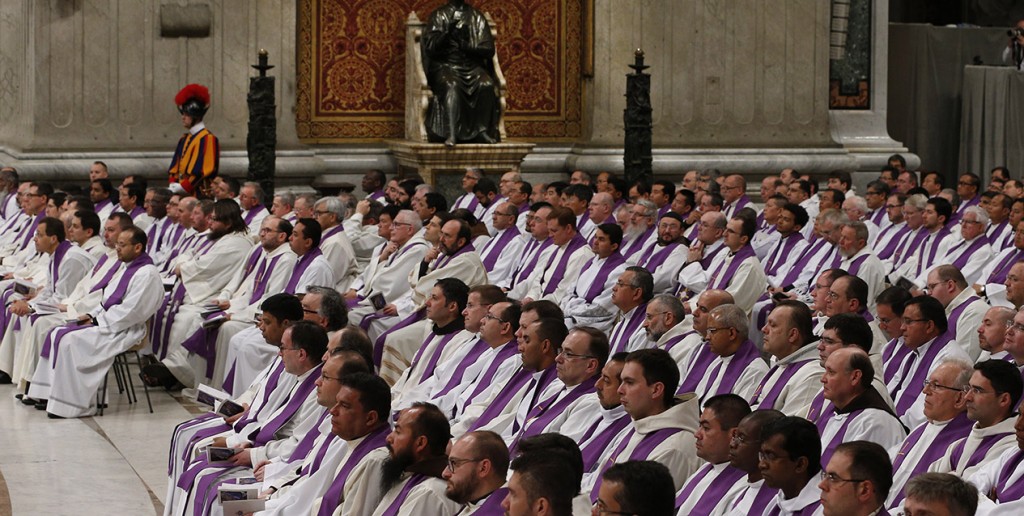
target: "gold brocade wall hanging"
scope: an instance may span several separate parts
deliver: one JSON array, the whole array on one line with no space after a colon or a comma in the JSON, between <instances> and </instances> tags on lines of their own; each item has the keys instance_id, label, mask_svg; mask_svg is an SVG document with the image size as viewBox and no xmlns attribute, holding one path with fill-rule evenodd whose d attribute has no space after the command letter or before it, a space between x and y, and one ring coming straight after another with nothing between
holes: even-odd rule
<instances>
[{"instance_id":1,"label":"gold brocade wall hanging","mask_svg":"<svg viewBox=\"0 0 1024 516\"><path fill-rule=\"evenodd\" d=\"M412 10L423 20L446 0L298 0L298 53L296 119L298 136L308 143L340 143L402 137L404 133L404 94L405 21ZM497 53L508 84L506 126L509 137L533 140L572 140L581 135L582 109L581 40L583 0L468 0L474 7L491 15L498 33Z\"/></svg>"}]
</instances>

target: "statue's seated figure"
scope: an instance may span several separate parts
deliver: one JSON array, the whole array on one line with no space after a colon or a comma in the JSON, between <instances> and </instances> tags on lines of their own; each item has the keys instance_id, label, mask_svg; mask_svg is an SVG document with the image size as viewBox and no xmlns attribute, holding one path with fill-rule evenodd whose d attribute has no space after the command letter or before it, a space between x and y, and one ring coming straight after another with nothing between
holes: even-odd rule
<instances>
[{"instance_id":1,"label":"statue's seated figure","mask_svg":"<svg viewBox=\"0 0 1024 516\"><path fill-rule=\"evenodd\" d=\"M425 139L432 142L444 142L448 147L459 143L498 143L503 133L501 126L503 81L495 56L494 35L486 16L462 0L450 0L431 14L418 39L420 63L413 63L413 74L408 80L414 83L424 79L431 94L419 99L410 98L416 105L407 106L412 109L425 106L426 112L422 119ZM415 15L410 17L410 30L414 31ZM409 54L415 54L415 48L409 48ZM422 94L426 88L419 84Z\"/></svg>"}]
</instances>

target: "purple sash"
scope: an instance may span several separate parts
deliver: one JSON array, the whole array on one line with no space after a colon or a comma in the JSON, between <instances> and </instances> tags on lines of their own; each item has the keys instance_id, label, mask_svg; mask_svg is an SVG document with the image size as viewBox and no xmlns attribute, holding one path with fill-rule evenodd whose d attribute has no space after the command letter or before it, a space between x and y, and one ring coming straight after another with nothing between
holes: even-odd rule
<instances>
[{"instance_id":1,"label":"purple sash","mask_svg":"<svg viewBox=\"0 0 1024 516\"><path fill-rule=\"evenodd\" d=\"M806 247L794 266L789 271L785 277L781 282L780 286L785 287L794 285L801 275L809 266L811 261L819 252L825 246L830 245L828 241L822 238L811 243Z\"/></svg>"},{"instance_id":2,"label":"purple sash","mask_svg":"<svg viewBox=\"0 0 1024 516\"><path fill-rule=\"evenodd\" d=\"M950 230L943 226L930 240L930 249L926 249L929 244L924 244L920 250L921 258L917 265L916 275L920 275L924 271L931 267L934 262L937 251L941 243L946 237L950 235ZM927 258L925 255L927 251Z\"/></svg>"},{"instance_id":3,"label":"purple sash","mask_svg":"<svg viewBox=\"0 0 1024 516\"><path fill-rule=\"evenodd\" d=\"M576 228L577 232L583 231L582 229L590 219L589 220L589 215L588 211L584 211L579 217L579 219L576 224Z\"/></svg>"},{"instance_id":4,"label":"purple sash","mask_svg":"<svg viewBox=\"0 0 1024 516\"><path fill-rule=\"evenodd\" d=\"M182 346L185 350L198 355L204 358L206 362L206 368L205 373L207 377L212 377L214 372L216 360L216 342L219 331L219 326L207 327L200 325L191 335L182 342ZM208 321L222 316L226 313L222 311L215 311L203 320Z\"/></svg>"},{"instance_id":5,"label":"purple sash","mask_svg":"<svg viewBox=\"0 0 1024 516\"><path fill-rule=\"evenodd\" d=\"M18 250L24 250L35 235L38 225L46 215L45 210L37 214L30 224L23 228L24 236Z\"/></svg>"},{"instance_id":6,"label":"purple sash","mask_svg":"<svg viewBox=\"0 0 1024 516\"><path fill-rule=\"evenodd\" d=\"M565 249L546 285L543 286L543 295L549 295L556 291L559 284L564 277L568 264L569 260L575 251L586 245L585 239L577 233L566 245ZM551 255L544 269L544 274L550 268L558 252L556 249ZM544 280L543 273L539 281L543 284Z\"/></svg>"},{"instance_id":7,"label":"purple sash","mask_svg":"<svg viewBox=\"0 0 1024 516\"><path fill-rule=\"evenodd\" d=\"M322 498L318 516L330 516L341 503L347 478L359 463L373 450L384 447L387 437L390 432L390 426L383 424L367 435L351 452L332 483ZM368 481L376 481L375 478Z\"/></svg>"},{"instance_id":8,"label":"purple sash","mask_svg":"<svg viewBox=\"0 0 1024 516\"><path fill-rule=\"evenodd\" d=\"M165 218L160 221L155 221L150 227L147 236L147 244L146 249L148 253L154 253L159 251L162 244L161 240L163 239L166 230L170 222L170 219Z\"/></svg>"},{"instance_id":9,"label":"purple sash","mask_svg":"<svg viewBox=\"0 0 1024 516\"><path fill-rule=\"evenodd\" d=\"M951 331L954 335L953 340L957 340L956 336L956 327L960 318L967 307L975 301L979 299L978 297L972 295L966 299L950 312L947 321L948 331Z\"/></svg>"},{"instance_id":10,"label":"purple sash","mask_svg":"<svg viewBox=\"0 0 1024 516\"><path fill-rule=\"evenodd\" d=\"M681 428L663 428L644 435L641 440L629 455L623 462L628 461L647 460L652 452L661 444L673 435L683 431ZM592 502L596 502L602 481L603 473L611 466L619 461L617 460L629 443L632 437L636 432L635 428L624 436L616 450L609 457L607 461L602 467L599 475L590 496Z\"/></svg>"},{"instance_id":11,"label":"purple sash","mask_svg":"<svg viewBox=\"0 0 1024 516\"><path fill-rule=\"evenodd\" d=\"M145 213L145 209L141 206L135 206L131 211L129 214L133 220Z\"/></svg>"},{"instance_id":12,"label":"purple sash","mask_svg":"<svg viewBox=\"0 0 1024 516\"><path fill-rule=\"evenodd\" d=\"M833 412L834 406L831 401L824 400L824 390L819 390L818 394L813 399L808 410L807 419L813 423L817 424L822 419L822 415L826 417Z\"/></svg>"},{"instance_id":13,"label":"purple sash","mask_svg":"<svg viewBox=\"0 0 1024 516\"><path fill-rule=\"evenodd\" d=\"M817 359L809 359L801 361L786 364L781 374L770 390L765 394L764 398L759 400L761 392L775 370L781 366L776 365L771 368L756 389L752 397L751 405L758 405L758 409L774 408L776 402L783 389L794 375L798 371L806 364Z\"/></svg>"},{"instance_id":14,"label":"purple sash","mask_svg":"<svg viewBox=\"0 0 1024 516\"><path fill-rule=\"evenodd\" d=\"M530 240L525 249L523 254L527 257L519 266L514 274L510 282L510 286L514 286L529 277L536 266L538 260L541 255L549 246L553 245L552 240L549 238L538 244L535 239Z\"/></svg>"},{"instance_id":15,"label":"purple sash","mask_svg":"<svg viewBox=\"0 0 1024 516\"><path fill-rule=\"evenodd\" d=\"M468 399L467 403L471 403L474 399L482 393L484 389L491 386L493 378L501 364L506 360L518 353L518 344L514 339L502 346L492 360L490 365L480 376L476 383L477 384L475 388Z\"/></svg>"},{"instance_id":16,"label":"purple sash","mask_svg":"<svg viewBox=\"0 0 1024 516\"><path fill-rule=\"evenodd\" d=\"M379 369L382 362L383 352L387 336L399 330L410 326L415 323L423 320L426 316L426 309L422 308L414 312L404 319L381 334L374 343L373 354L374 365ZM386 317L382 313L377 312L369 314L358 324L364 331L368 330L372 321Z\"/></svg>"},{"instance_id":17,"label":"purple sash","mask_svg":"<svg viewBox=\"0 0 1024 516\"><path fill-rule=\"evenodd\" d=\"M255 446L261 446L275 439L275 435L295 414L315 389L315 384L323 364L319 364L311 370L306 378L293 393L285 407L275 418L263 425L262 429L250 433L249 438Z\"/></svg>"},{"instance_id":18,"label":"purple sash","mask_svg":"<svg viewBox=\"0 0 1024 516\"><path fill-rule=\"evenodd\" d=\"M827 445L823 447L821 454L821 464L823 469L827 465L836 448L841 444L846 441L845 436L848 430L850 423L861 414L864 410L856 410L848 414L837 433ZM826 414L816 424L819 430L819 435L823 435L828 422L832 419L832 414Z\"/></svg>"},{"instance_id":19,"label":"purple sash","mask_svg":"<svg viewBox=\"0 0 1024 516\"><path fill-rule=\"evenodd\" d=\"M763 484L763 481L760 487L759 485L758 491L753 500L751 506L752 509L762 508L767 506L770 501L777 495L778 489L769 487ZM745 495L745 491L732 505L731 509L735 510ZM746 490L750 489L749 485Z\"/></svg>"},{"instance_id":20,"label":"purple sash","mask_svg":"<svg viewBox=\"0 0 1024 516\"><path fill-rule=\"evenodd\" d=\"M689 514L693 516L709 516L723 499L729 490L742 478L746 476L746 472L727 465L724 470L716 476L706 488L699 494L699 498L691 508ZM676 498L676 508L681 507L692 494L696 487L706 475L713 471L713 465L707 464L684 486L682 493Z\"/></svg>"},{"instance_id":21,"label":"purple sash","mask_svg":"<svg viewBox=\"0 0 1024 516\"><path fill-rule=\"evenodd\" d=\"M536 404L528 414L522 428L510 447L510 453L514 456L519 440L538 434L544 429L557 417L565 412L570 405L586 394L594 392L596 377L592 376L576 386L563 397L557 401L558 393L540 403Z\"/></svg>"},{"instance_id":22,"label":"purple sash","mask_svg":"<svg viewBox=\"0 0 1024 516\"><path fill-rule=\"evenodd\" d=\"M506 487L502 487L489 494L485 501L478 505L475 512L483 516L502 514L504 514L501 504L508 493L508 489Z\"/></svg>"},{"instance_id":23,"label":"purple sash","mask_svg":"<svg viewBox=\"0 0 1024 516\"><path fill-rule=\"evenodd\" d=\"M953 442L966 436L969 432L974 423L968 419L965 412L960 412L954 419L949 422L928 442L926 451L910 471L908 478L912 478L926 471L930 465L943 456L948 448ZM899 470L905 461L907 453L917 445L929 423L923 423L911 432L900 448L893 462L893 471ZM898 504L903 500L904 494L901 490L896 496L894 502Z\"/></svg>"},{"instance_id":24,"label":"purple sash","mask_svg":"<svg viewBox=\"0 0 1024 516\"><path fill-rule=\"evenodd\" d=\"M627 351L630 337L638 332L646 316L646 302L635 308L632 315L628 321L621 321L614 327L610 337L611 355L618 352Z\"/></svg>"},{"instance_id":25,"label":"purple sash","mask_svg":"<svg viewBox=\"0 0 1024 516\"><path fill-rule=\"evenodd\" d=\"M922 385L929 371L931 365L934 361L941 348L949 344L951 335L948 331L937 338L921 358L916 370L908 383L902 378L900 383L902 392L899 392L898 399L896 402L896 414L905 414L921 392L920 390L915 391L913 387Z\"/></svg>"},{"instance_id":26,"label":"purple sash","mask_svg":"<svg viewBox=\"0 0 1024 516\"><path fill-rule=\"evenodd\" d=\"M906 236L903 243L893 255L893 263L896 268L911 256L916 253L921 244L929 235L928 230L922 226L911 234Z\"/></svg>"},{"instance_id":27,"label":"purple sash","mask_svg":"<svg viewBox=\"0 0 1024 516\"><path fill-rule=\"evenodd\" d=\"M693 358L692 366L688 374L682 379L676 394L691 393L695 391L710 365L716 357L710 350L709 346L705 340L699 347Z\"/></svg>"},{"instance_id":28,"label":"purple sash","mask_svg":"<svg viewBox=\"0 0 1024 516\"><path fill-rule=\"evenodd\" d=\"M684 340L691 335L696 334L696 330L690 330L672 338L665 342L663 348L665 351L669 351Z\"/></svg>"},{"instance_id":29,"label":"purple sash","mask_svg":"<svg viewBox=\"0 0 1024 516\"><path fill-rule=\"evenodd\" d=\"M963 465L963 470L977 465L983 460L994 445L1005 437L1013 435L1013 432L1002 432L996 434L990 435L983 438L975 450L968 459L966 464ZM950 456L950 466L953 471L960 469L960 461L962 458L968 436L956 442Z\"/></svg>"},{"instance_id":30,"label":"purple sash","mask_svg":"<svg viewBox=\"0 0 1024 516\"><path fill-rule=\"evenodd\" d=\"M678 248L681 244L677 242L672 242L664 246L660 246L656 241L649 249L645 251L637 263L637 265L643 267L651 272L655 271L660 267L676 248Z\"/></svg>"},{"instance_id":31,"label":"purple sash","mask_svg":"<svg viewBox=\"0 0 1024 516\"><path fill-rule=\"evenodd\" d=\"M583 297L588 303L592 303L595 298L605 291L605 284L610 274L620 265L625 261L625 258L617 251L607 257L603 265L598 271L592 283ZM581 272L588 270L599 258L596 255Z\"/></svg>"},{"instance_id":32,"label":"purple sash","mask_svg":"<svg viewBox=\"0 0 1024 516\"><path fill-rule=\"evenodd\" d=\"M620 251L623 256L630 256L641 250L643 245L654 231L656 226L652 225L633 240L623 243L624 247L620 247Z\"/></svg>"},{"instance_id":33,"label":"purple sash","mask_svg":"<svg viewBox=\"0 0 1024 516\"><path fill-rule=\"evenodd\" d=\"M489 348L488 344L481 339L477 339L470 349L452 372L451 377L445 385L432 399L436 399L444 396L455 387L460 384L467 368L471 365L477 362L481 354Z\"/></svg>"},{"instance_id":34,"label":"purple sash","mask_svg":"<svg viewBox=\"0 0 1024 516\"><path fill-rule=\"evenodd\" d=\"M1020 500L1024 495L1024 478L1020 478L1013 484L1008 485L1010 477L1024 459L1024 451L1017 450L1014 455L1001 470L996 480L995 489L995 500L1001 503L1005 503Z\"/></svg>"},{"instance_id":35,"label":"purple sash","mask_svg":"<svg viewBox=\"0 0 1024 516\"><path fill-rule=\"evenodd\" d=\"M901 342L897 339L890 340L883 351L883 362L886 366L883 374L885 383L888 384L899 370L899 366L903 360L912 350Z\"/></svg>"},{"instance_id":36,"label":"purple sash","mask_svg":"<svg viewBox=\"0 0 1024 516\"><path fill-rule=\"evenodd\" d=\"M795 231L788 236L782 239L775 245L775 249L768 258L765 264L765 271L766 275L771 276L775 275L780 267L789 261L789 257L793 249L799 241L804 241L801 232Z\"/></svg>"},{"instance_id":37,"label":"purple sash","mask_svg":"<svg viewBox=\"0 0 1024 516\"><path fill-rule=\"evenodd\" d=\"M322 251L318 248L311 249L299 258L294 267L291 275L285 287L285 292L289 294L294 294L298 286L298 283L306 270L316 258L322 255Z\"/></svg>"},{"instance_id":38,"label":"purple sash","mask_svg":"<svg viewBox=\"0 0 1024 516\"><path fill-rule=\"evenodd\" d=\"M461 255L475 251L473 244L468 244L457 250L454 254L449 255L445 254L437 258L433 267L429 270L438 270L448 265L452 260Z\"/></svg>"},{"instance_id":39,"label":"purple sash","mask_svg":"<svg viewBox=\"0 0 1024 516\"><path fill-rule=\"evenodd\" d=\"M324 420L331 415L328 409L324 409L323 412L316 422L298 443L296 447L289 456L288 463L304 459L309 454L313 447L317 437L321 435L319 429ZM329 435L335 435L329 432Z\"/></svg>"},{"instance_id":40,"label":"purple sash","mask_svg":"<svg viewBox=\"0 0 1024 516\"><path fill-rule=\"evenodd\" d=\"M521 234L517 226L513 225L503 230L500 236L487 242L483 248L482 259L485 269L489 272L493 271L497 261L502 252L505 248L512 240Z\"/></svg>"},{"instance_id":41,"label":"purple sash","mask_svg":"<svg viewBox=\"0 0 1024 516\"><path fill-rule=\"evenodd\" d=\"M173 474L173 469L174 459L176 455L175 451L174 442L176 442L176 436L181 432L214 419L220 419L220 415L213 413L208 413L197 416L196 418L188 420L177 425L172 433L172 440L171 448L168 455L168 475ZM222 423L214 427L218 429L218 433L231 429L229 425ZM191 448L190 444L187 448Z\"/></svg>"},{"instance_id":42,"label":"purple sash","mask_svg":"<svg viewBox=\"0 0 1024 516\"><path fill-rule=\"evenodd\" d=\"M327 453L330 449L331 444L337 439L337 435L331 432L328 432L317 451L312 462L308 464L299 471L300 475L309 475L318 471Z\"/></svg>"},{"instance_id":43,"label":"purple sash","mask_svg":"<svg viewBox=\"0 0 1024 516\"><path fill-rule=\"evenodd\" d=\"M270 372L267 377L267 383L266 383L260 405L257 410L252 410L252 405L247 411L244 417L240 418L234 423L233 428L236 432L240 432L249 424L256 420L258 416L264 409L268 408L267 403L272 392L275 390L284 371L284 363L280 359L276 359L278 363ZM269 410L274 410L278 407L274 407Z\"/></svg>"},{"instance_id":44,"label":"purple sash","mask_svg":"<svg viewBox=\"0 0 1024 516\"><path fill-rule=\"evenodd\" d=\"M866 260L870 255L870 253L866 253L861 256L854 259L852 261L847 269L848 274L856 276L858 275L860 267Z\"/></svg>"},{"instance_id":45,"label":"purple sash","mask_svg":"<svg viewBox=\"0 0 1024 516\"><path fill-rule=\"evenodd\" d=\"M987 279L987 283L1003 284L1013 265L1019 261L1024 257L1024 250L1010 251L1005 258L999 263Z\"/></svg>"},{"instance_id":46,"label":"purple sash","mask_svg":"<svg viewBox=\"0 0 1024 516\"><path fill-rule=\"evenodd\" d=\"M468 431L474 431L487 424L501 413L509 402L520 390L524 385L532 379L533 373L534 372L521 368L505 383L498 395L471 426Z\"/></svg>"},{"instance_id":47,"label":"purple sash","mask_svg":"<svg viewBox=\"0 0 1024 516\"><path fill-rule=\"evenodd\" d=\"M51 279L50 289L52 292L56 292L56 288L59 278L59 269L68 250L72 247L72 242L65 240L60 242L53 254L50 265Z\"/></svg>"},{"instance_id":48,"label":"purple sash","mask_svg":"<svg viewBox=\"0 0 1024 516\"><path fill-rule=\"evenodd\" d=\"M417 473L412 475L407 481L395 499L382 514L382 516L399 516L401 508L412 489L431 477Z\"/></svg>"},{"instance_id":49,"label":"purple sash","mask_svg":"<svg viewBox=\"0 0 1024 516\"><path fill-rule=\"evenodd\" d=\"M985 245L990 243L988 237L983 234L978 237L954 260L952 264L961 270L966 266L971 256ZM962 242L957 247L950 251L950 255L958 248L967 242Z\"/></svg>"},{"instance_id":50,"label":"purple sash","mask_svg":"<svg viewBox=\"0 0 1024 516\"><path fill-rule=\"evenodd\" d=\"M269 264L265 260L260 265L256 273L254 280L254 286L248 302L252 304L263 298L266 291L267 284L277 263L283 255L279 255L270 260Z\"/></svg>"},{"instance_id":51,"label":"purple sash","mask_svg":"<svg viewBox=\"0 0 1024 516\"><path fill-rule=\"evenodd\" d=\"M444 350L450 342L460 331L457 330L443 336L432 354L420 378L419 383L422 383L432 376L436 367L438 361ZM414 359L410 368L410 374L412 367L419 363L422 356L426 349L426 343L423 344ZM431 331L432 336L437 335Z\"/></svg>"},{"instance_id":52,"label":"purple sash","mask_svg":"<svg viewBox=\"0 0 1024 516\"><path fill-rule=\"evenodd\" d=\"M601 455L608 447L614 438L620 434L632 421L628 414L623 414L620 418L611 423L601 434L593 435L597 428L601 424L601 419L594 423L584 436L580 439L579 443L587 443L581 449L584 465L584 470L589 471L594 467ZM589 442L587 440L593 436Z\"/></svg>"},{"instance_id":53,"label":"purple sash","mask_svg":"<svg viewBox=\"0 0 1024 516\"><path fill-rule=\"evenodd\" d=\"M343 232L344 228L342 224L337 224L324 232L321 237L320 249L323 250L323 247L327 240L339 233Z\"/></svg>"},{"instance_id":54,"label":"purple sash","mask_svg":"<svg viewBox=\"0 0 1024 516\"><path fill-rule=\"evenodd\" d=\"M737 381L747 367L755 360L761 359L760 351L749 339L744 341L732 356L732 358L727 366L717 390L715 393L706 393L704 397L708 397L719 394L731 393ZM712 377L716 375L713 372Z\"/></svg>"},{"instance_id":55,"label":"purple sash","mask_svg":"<svg viewBox=\"0 0 1024 516\"><path fill-rule=\"evenodd\" d=\"M906 237L906 235L911 229L905 224L898 226L894 224L882 230L876 240L876 242L883 240L886 234L891 231L895 231L895 234L888 239L884 248L877 253L878 258L884 260L890 258Z\"/></svg>"},{"instance_id":56,"label":"purple sash","mask_svg":"<svg viewBox=\"0 0 1024 516\"><path fill-rule=\"evenodd\" d=\"M249 226L258 214L268 212L263 205L257 205L255 208L249 209L243 219L246 225Z\"/></svg>"}]
</instances>

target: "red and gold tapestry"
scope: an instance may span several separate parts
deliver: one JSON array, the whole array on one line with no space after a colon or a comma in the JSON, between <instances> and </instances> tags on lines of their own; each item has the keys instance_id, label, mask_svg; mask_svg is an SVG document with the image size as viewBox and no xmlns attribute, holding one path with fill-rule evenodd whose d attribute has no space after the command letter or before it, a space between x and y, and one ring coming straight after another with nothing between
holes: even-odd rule
<instances>
[{"instance_id":1,"label":"red and gold tapestry","mask_svg":"<svg viewBox=\"0 0 1024 516\"><path fill-rule=\"evenodd\" d=\"M402 137L404 133L405 71L405 22L410 12L415 11L420 19L426 21L430 13L447 0L299 0L298 23L299 27L296 114L298 136L308 142L342 142ZM498 34L496 45L500 63L508 84L507 97L506 129L510 138L536 140L572 140L581 134L581 0L476 0L469 2L477 9L491 14Z\"/></svg>"}]
</instances>

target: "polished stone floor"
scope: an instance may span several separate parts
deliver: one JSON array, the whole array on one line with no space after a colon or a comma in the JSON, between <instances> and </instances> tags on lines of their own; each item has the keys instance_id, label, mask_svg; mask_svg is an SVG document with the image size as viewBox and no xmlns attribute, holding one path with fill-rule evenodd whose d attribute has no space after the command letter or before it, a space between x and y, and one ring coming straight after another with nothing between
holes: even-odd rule
<instances>
[{"instance_id":1,"label":"polished stone floor","mask_svg":"<svg viewBox=\"0 0 1024 516\"><path fill-rule=\"evenodd\" d=\"M140 403L129 405L126 396L118 393L111 374L110 408L101 416L69 420L51 420L42 412L23 405L14 398L15 391L11 385L0 386L0 515L133 515L162 514L167 483L166 468L169 435L176 424L191 417L198 408L161 390L150 390L155 413L149 414L139 380L135 381Z\"/></svg>"}]
</instances>

